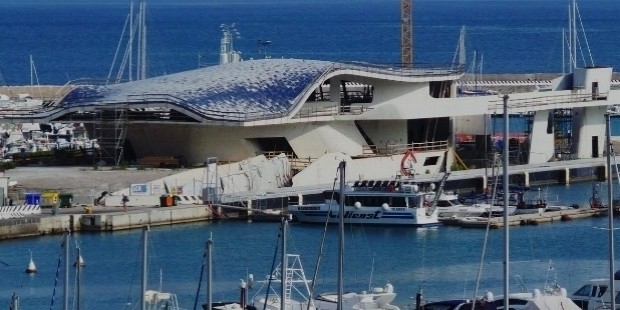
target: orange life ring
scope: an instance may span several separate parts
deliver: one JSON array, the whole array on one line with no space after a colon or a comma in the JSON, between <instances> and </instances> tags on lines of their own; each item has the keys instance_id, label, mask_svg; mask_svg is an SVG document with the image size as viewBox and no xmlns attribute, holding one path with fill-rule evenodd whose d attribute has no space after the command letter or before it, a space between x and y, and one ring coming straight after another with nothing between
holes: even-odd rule
<instances>
[{"instance_id":1,"label":"orange life ring","mask_svg":"<svg viewBox=\"0 0 620 310\"><path fill-rule=\"evenodd\" d=\"M417 160L413 151L411 150L407 150L404 154L401 160L400 170L402 175L406 176L410 176L411 172L406 165L406 164L410 157L411 159L414 163L417 163Z\"/></svg>"}]
</instances>

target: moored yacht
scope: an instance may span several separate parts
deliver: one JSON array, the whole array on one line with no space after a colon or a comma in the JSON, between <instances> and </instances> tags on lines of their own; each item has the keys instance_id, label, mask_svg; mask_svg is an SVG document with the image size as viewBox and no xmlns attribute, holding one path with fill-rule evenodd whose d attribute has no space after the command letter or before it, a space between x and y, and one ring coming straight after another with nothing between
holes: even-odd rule
<instances>
[{"instance_id":1,"label":"moored yacht","mask_svg":"<svg viewBox=\"0 0 620 310\"><path fill-rule=\"evenodd\" d=\"M357 181L344 190L344 223L349 224L405 226L439 226L437 202L442 191L443 183L449 174L445 174L437 190L434 182L422 183L406 179L399 180ZM288 206L288 212L294 216L299 222L322 223L328 222L335 223L339 215L339 206L338 199L340 191L325 191L323 194L324 202L306 204L302 202Z\"/></svg>"},{"instance_id":2,"label":"moored yacht","mask_svg":"<svg viewBox=\"0 0 620 310\"><path fill-rule=\"evenodd\" d=\"M599 279L591 279L580 287L576 292L571 295L571 299L583 310L601 309L610 309L612 294L616 301L620 299L620 292L616 287L616 292L613 293L609 290L610 284L609 278L601 278ZM614 274L614 280L617 283L620 278L620 271L616 271Z\"/></svg>"}]
</instances>

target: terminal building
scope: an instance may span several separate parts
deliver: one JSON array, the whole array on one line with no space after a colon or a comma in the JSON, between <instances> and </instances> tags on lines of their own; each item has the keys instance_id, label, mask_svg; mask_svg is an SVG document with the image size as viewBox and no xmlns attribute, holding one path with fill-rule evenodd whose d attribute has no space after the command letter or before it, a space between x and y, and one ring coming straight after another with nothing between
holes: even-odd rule
<instances>
[{"instance_id":1,"label":"terminal building","mask_svg":"<svg viewBox=\"0 0 620 310\"><path fill-rule=\"evenodd\" d=\"M2 122L79 123L90 124L89 130L103 148L102 159L111 164L123 161L137 161L143 158L178 158L188 165L204 163L210 157L222 162L236 162L258 155L273 156L286 153L297 173L297 184L322 184L334 177L337 162L345 158L350 161L348 175L352 178L386 178L405 175L437 173L462 164L457 150L458 136L469 135L476 141L490 141L487 119L504 114L504 99L510 114L528 117L526 137L519 141L520 164L532 164L558 160L602 157L605 145L605 113L608 107L619 99L618 91L611 87L612 67L576 68L572 73L555 78L547 87L533 91L505 94L491 92L480 95L465 95L457 89L464 72L458 67L383 66L364 63L349 63L296 59L262 59L227 63L153 78L110 85L73 85L57 100L27 111L1 112Z\"/></svg>"}]
</instances>

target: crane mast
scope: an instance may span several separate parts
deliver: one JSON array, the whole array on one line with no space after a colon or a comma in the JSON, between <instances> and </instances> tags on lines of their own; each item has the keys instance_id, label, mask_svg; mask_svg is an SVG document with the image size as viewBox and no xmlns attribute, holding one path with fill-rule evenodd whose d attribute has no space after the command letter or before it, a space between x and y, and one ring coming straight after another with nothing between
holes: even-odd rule
<instances>
[{"instance_id":1,"label":"crane mast","mask_svg":"<svg viewBox=\"0 0 620 310\"><path fill-rule=\"evenodd\" d=\"M401 62L404 67L411 67L413 63L413 51L412 28L412 0L401 0Z\"/></svg>"}]
</instances>

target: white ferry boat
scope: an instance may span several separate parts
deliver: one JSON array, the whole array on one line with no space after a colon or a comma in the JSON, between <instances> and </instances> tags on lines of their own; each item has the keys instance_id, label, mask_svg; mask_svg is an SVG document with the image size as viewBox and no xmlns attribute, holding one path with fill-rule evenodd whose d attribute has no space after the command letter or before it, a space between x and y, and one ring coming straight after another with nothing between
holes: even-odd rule
<instances>
[{"instance_id":1,"label":"white ferry boat","mask_svg":"<svg viewBox=\"0 0 620 310\"><path fill-rule=\"evenodd\" d=\"M443 182L447 176L447 173L440 182L439 187L436 191L436 184L431 182L421 183L410 180L357 181L352 185L347 187L344 192L344 224L382 225L389 226L412 226L423 227L440 225L438 214L437 201L443 187ZM338 201L341 193L337 191L325 191L323 194L325 201L321 203L304 204L302 200L297 204L289 204L288 211L297 221L312 223L338 223L340 208Z\"/></svg>"}]
</instances>

